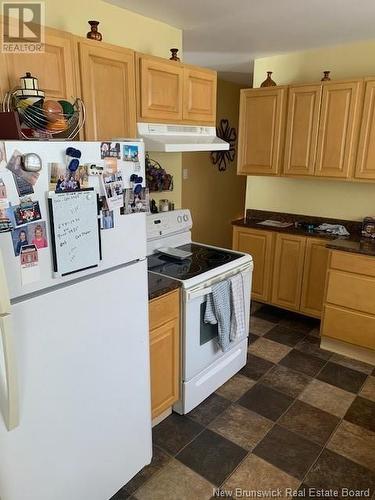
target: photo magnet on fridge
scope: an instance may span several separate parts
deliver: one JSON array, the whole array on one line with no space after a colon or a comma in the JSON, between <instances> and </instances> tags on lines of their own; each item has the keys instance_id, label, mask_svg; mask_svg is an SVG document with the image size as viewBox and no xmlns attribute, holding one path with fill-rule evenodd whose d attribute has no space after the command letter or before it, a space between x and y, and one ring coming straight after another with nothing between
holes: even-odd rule
<instances>
[{"instance_id":1,"label":"photo magnet on fridge","mask_svg":"<svg viewBox=\"0 0 375 500\"><path fill-rule=\"evenodd\" d=\"M113 229L114 227L114 214L113 210L102 210L101 215L101 228L102 230Z\"/></svg>"},{"instance_id":2,"label":"photo magnet on fridge","mask_svg":"<svg viewBox=\"0 0 375 500\"><path fill-rule=\"evenodd\" d=\"M100 148L101 159L108 158L113 158L120 159L121 157L121 148L120 143L116 142L102 142Z\"/></svg>"},{"instance_id":3,"label":"photo magnet on fridge","mask_svg":"<svg viewBox=\"0 0 375 500\"><path fill-rule=\"evenodd\" d=\"M139 162L139 158L138 147L137 145L130 145L127 144L123 145L123 161Z\"/></svg>"},{"instance_id":4,"label":"photo magnet on fridge","mask_svg":"<svg viewBox=\"0 0 375 500\"><path fill-rule=\"evenodd\" d=\"M42 219L39 203L38 201L33 201L30 199L23 199L19 206L10 207L10 210L12 210L14 215L15 225L19 226L35 221Z\"/></svg>"},{"instance_id":5,"label":"photo magnet on fridge","mask_svg":"<svg viewBox=\"0 0 375 500\"><path fill-rule=\"evenodd\" d=\"M6 232L10 232L13 228L13 225L11 220L10 219L8 211L8 203L0 200L0 233Z\"/></svg>"},{"instance_id":6,"label":"photo magnet on fridge","mask_svg":"<svg viewBox=\"0 0 375 500\"><path fill-rule=\"evenodd\" d=\"M142 212L150 213L149 198L149 192L148 188L141 188L139 193L135 193L133 189L126 189L124 199L124 206L121 212L122 215L132 214Z\"/></svg>"},{"instance_id":7,"label":"photo magnet on fridge","mask_svg":"<svg viewBox=\"0 0 375 500\"><path fill-rule=\"evenodd\" d=\"M0 168L5 167L7 162L6 151L5 147L5 143L2 141L0 143Z\"/></svg>"},{"instance_id":8,"label":"photo magnet on fridge","mask_svg":"<svg viewBox=\"0 0 375 500\"><path fill-rule=\"evenodd\" d=\"M50 178L49 189L50 191L59 192L75 191L88 188L89 184L88 177L88 169L87 165L79 166L75 172L68 170L65 165L58 163L50 163L49 166Z\"/></svg>"},{"instance_id":9,"label":"photo magnet on fridge","mask_svg":"<svg viewBox=\"0 0 375 500\"><path fill-rule=\"evenodd\" d=\"M25 245L21 248L20 252L20 256L21 274L22 285L26 285L34 282L39 281L40 277L39 260L38 255L38 251L35 245L31 244L32 245Z\"/></svg>"},{"instance_id":10,"label":"photo magnet on fridge","mask_svg":"<svg viewBox=\"0 0 375 500\"><path fill-rule=\"evenodd\" d=\"M27 225L20 228L17 228L12 231L12 238L15 256L19 256L22 248L25 246L32 244L35 245L38 250L48 247L47 233L46 222L36 222Z\"/></svg>"},{"instance_id":11,"label":"photo magnet on fridge","mask_svg":"<svg viewBox=\"0 0 375 500\"><path fill-rule=\"evenodd\" d=\"M15 177L22 179L30 185L33 186L35 185L39 177L39 172L31 171L26 171L23 167L23 157L21 153L17 150L15 150L12 155L6 166L6 168L12 172Z\"/></svg>"},{"instance_id":12,"label":"photo magnet on fridge","mask_svg":"<svg viewBox=\"0 0 375 500\"><path fill-rule=\"evenodd\" d=\"M7 191L5 183L1 177L0 178L0 201L7 200Z\"/></svg>"},{"instance_id":13,"label":"photo magnet on fridge","mask_svg":"<svg viewBox=\"0 0 375 500\"><path fill-rule=\"evenodd\" d=\"M123 207L124 201L123 195L124 191L123 177L121 172L117 172L112 174L107 172L100 177L107 204L109 210L114 210Z\"/></svg>"}]
</instances>

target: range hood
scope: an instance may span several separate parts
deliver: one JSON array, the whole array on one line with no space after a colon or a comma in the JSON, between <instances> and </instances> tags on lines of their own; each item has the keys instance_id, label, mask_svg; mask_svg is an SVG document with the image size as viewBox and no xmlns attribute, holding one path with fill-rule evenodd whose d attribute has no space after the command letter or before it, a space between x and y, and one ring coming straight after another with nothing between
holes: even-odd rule
<instances>
[{"instance_id":1,"label":"range hood","mask_svg":"<svg viewBox=\"0 0 375 500\"><path fill-rule=\"evenodd\" d=\"M229 150L229 144L216 136L216 128L207 126L176 125L149 123L137 123L138 136L144 140L146 150L150 151L171 152L213 151L224 150Z\"/></svg>"}]
</instances>

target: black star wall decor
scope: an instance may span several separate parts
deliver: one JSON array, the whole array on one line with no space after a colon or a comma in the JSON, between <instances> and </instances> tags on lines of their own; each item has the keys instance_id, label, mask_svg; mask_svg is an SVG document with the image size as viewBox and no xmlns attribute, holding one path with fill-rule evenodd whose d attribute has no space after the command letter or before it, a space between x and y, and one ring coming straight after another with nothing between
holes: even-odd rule
<instances>
[{"instance_id":1,"label":"black star wall decor","mask_svg":"<svg viewBox=\"0 0 375 500\"><path fill-rule=\"evenodd\" d=\"M235 144L237 136L235 128L229 126L229 119L221 119L220 124L217 128L217 136L230 144L229 150L221 151L214 151L210 153L211 160L213 164L217 166L219 171L225 171L227 168L229 163L234 161L235 155Z\"/></svg>"}]
</instances>

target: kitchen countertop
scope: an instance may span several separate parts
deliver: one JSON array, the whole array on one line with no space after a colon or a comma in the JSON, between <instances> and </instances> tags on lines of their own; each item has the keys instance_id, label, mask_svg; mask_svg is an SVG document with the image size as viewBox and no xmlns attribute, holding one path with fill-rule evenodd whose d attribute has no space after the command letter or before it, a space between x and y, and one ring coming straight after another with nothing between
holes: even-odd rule
<instances>
[{"instance_id":1,"label":"kitchen countertop","mask_svg":"<svg viewBox=\"0 0 375 500\"><path fill-rule=\"evenodd\" d=\"M257 229L261 229L269 231L284 232L297 235L323 238L331 240L341 239L350 239L355 241L359 241L361 237L362 222L306 215L251 209L246 209L246 217L233 221L231 224L242 227L248 227ZM317 226L323 223L334 224L339 224L344 226L351 235L345 237L333 235L325 232L311 231L304 227L295 227L294 222L301 223L305 225L310 224ZM283 222L290 222L294 225L284 228L262 225L258 223L268 219Z\"/></svg>"},{"instance_id":2,"label":"kitchen countertop","mask_svg":"<svg viewBox=\"0 0 375 500\"><path fill-rule=\"evenodd\" d=\"M358 241L355 241L351 239L345 240L335 240L327 244L327 248L335 250L343 251L348 252L357 253L370 256L375 256L375 241L367 238L366 239L362 239Z\"/></svg>"},{"instance_id":3,"label":"kitchen countertop","mask_svg":"<svg viewBox=\"0 0 375 500\"><path fill-rule=\"evenodd\" d=\"M246 213L246 217L232 222L234 226L253 228L261 230L280 232L310 237L323 238L329 240L327 244L327 248L346 252L359 253L364 255L375 256L375 241L361 238L361 222L324 218L302 215L249 209ZM292 226L284 228L260 225L258 223L267 219L276 220L280 221L309 223L317 225L321 223L340 224L344 225L350 233L350 236L337 236L328 234L324 232L312 231L299 227Z\"/></svg>"},{"instance_id":4,"label":"kitchen countertop","mask_svg":"<svg viewBox=\"0 0 375 500\"><path fill-rule=\"evenodd\" d=\"M180 283L177 281L172 279L149 272L148 273L148 296L149 300L151 300L161 296L174 290L180 287Z\"/></svg>"}]
</instances>

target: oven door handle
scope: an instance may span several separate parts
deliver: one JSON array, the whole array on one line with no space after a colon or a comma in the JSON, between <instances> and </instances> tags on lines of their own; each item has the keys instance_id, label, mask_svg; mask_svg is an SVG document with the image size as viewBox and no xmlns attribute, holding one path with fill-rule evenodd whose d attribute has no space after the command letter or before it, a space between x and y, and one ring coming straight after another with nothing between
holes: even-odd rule
<instances>
[{"instance_id":1,"label":"oven door handle","mask_svg":"<svg viewBox=\"0 0 375 500\"><path fill-rule=\"evenodd\" d=\"M212 291L212 287L210 286L204 288L189 292L187 292L187 299L188 301L193 300L197 298L205 296L211 293Z\"/></svg>"}]
</instances>

